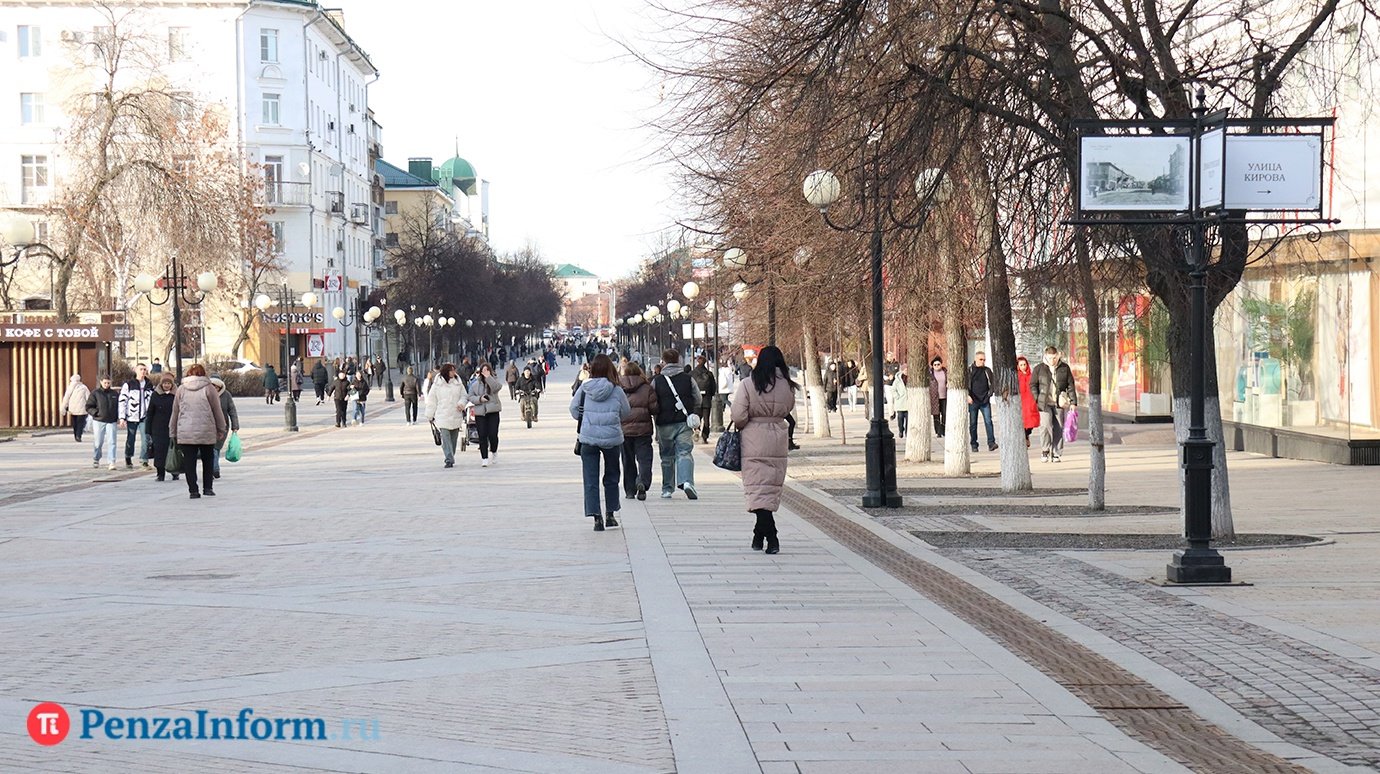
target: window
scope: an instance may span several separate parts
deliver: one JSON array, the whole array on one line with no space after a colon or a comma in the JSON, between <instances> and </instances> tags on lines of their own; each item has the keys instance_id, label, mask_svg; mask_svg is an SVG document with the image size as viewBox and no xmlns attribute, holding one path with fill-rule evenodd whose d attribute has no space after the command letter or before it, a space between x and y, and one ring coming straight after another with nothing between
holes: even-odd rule
<instances>
[{"instance_id":1,"label":"window","mask_svg":"<svg viewBox=\"0 0 1380 774\"><path fill-rule=\"evenodd\" d=\"M278 29L260 29L260 50L261 62L270 63L276 63L279 61L278 42Z\"/></svg>"},{"instance_id":2,"label":"window","mask_svg":"<svg viewBox=\"0 0 1380 774\"><path fill-rule=\"evenodd\" d=\"M399 238L397 233L393 232L388 232L385 236L385 246L391 248L399 247Z\"/></svg>"},{"instance_id":3,"label":"window","mask_svg":"<svg viewBox=\"0 0 1380 774\"><path fill-rule=\"evenodd\" d=\"M195 109L191 92L169 92L170 111L174 119L180 122L192 121L195 117Z\"/></svg>"},{"instance_id":4,"label":"window","mask_svg":"<svg viewBox=\"0 0 1380 774\"><path fill-rule=\"evenodd\" d=\"M264 160L264 174L266 201L271 204L282 202L283 167L284 163L283 156L279 155L265 155Z\"/></svg>"},{"instance_id":5,"label":"window","mask_svg":"<svg viewBox=\"0 0 1380 774\"><path fill-rule=\"evenodd\" d=\"M384 211L386 215L396 215L398 212L398 202L395 200L385 201L385 207Z\"/></svg>"},{"instance_id":6,"label":"window","mask_svg":"<svg viewBox=\"0 0 1380 774\"><path fill-rule=\"evenodd\" d=\"M272 221L267 224L272 242L272 249L275 254L282 255L285 251L285 224L281 221Z\"/></svg>"},{"instance_id":7,"label":"window","mask_svg":"<svg viewBox=\"0 0 1380 774\"><path fill-rule=\"evenodd\" d=\"M42 55L41 36L41 29L36 26L26 26L20 25L18 29L18 48L20 57L36 57Z\"/></svg>"},{"instance_id":8,"label":"window","mask_svg":"<svg viewBox=\"0 0 1380 774\"><path fill-rule=\"evenodd\" d=\"M28 125L45 123L43 93L20 93L21 124Z\"/></svg>"},{"instance_id":9,"label":"window","mask_svg":"<svg viewBox=\"0 0 1380 774\"><path fill-rule=\"evenodd\" d=\"M169 61L183 61L188 59L187 48L188 28L184 27L170 27L168 31L168 55Z\"/></svg>"},{"instance_id":10,"label":"window","mask_svg":"<svg viewBox=\"0 0 1380 774\"><path fill-rule=\"evenodd\" d=\"M27 204L38 203L39 195L48 188L49 182L48 157L44 155L21 155L21 162L22 173L21 178L21 202Z\"/></svg>"},{"instance_id":11,"label":"window","mask_svg":"<svg viewBox=\"0 0 1380 774\"><path fill-rule=\"evenodd\" d=\"M276 93L265 93L263 97L262 124L275 126L280 124L280 111L281 95Z\"/></svg>"}]
</instances>

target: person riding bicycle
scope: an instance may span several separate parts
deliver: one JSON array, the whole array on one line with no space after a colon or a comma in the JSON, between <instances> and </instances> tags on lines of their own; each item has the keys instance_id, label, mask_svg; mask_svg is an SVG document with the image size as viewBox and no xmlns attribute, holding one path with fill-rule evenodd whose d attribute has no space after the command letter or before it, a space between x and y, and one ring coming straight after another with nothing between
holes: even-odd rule
<instances>
[{"instance_id":1,"label":"person riding bicycle","mask_svg":"<svg viewBox=\"0 0 1380 774\"><path fill-rule=\"evenodd\" d=\"M536 400L537 395L542 391L542 383L540 377L534 374L531 365L524 368L516 383L516 390L529 396L532 401L532 411L533 421L536 421L539 406Z\"/></svg>"}]
</instances>

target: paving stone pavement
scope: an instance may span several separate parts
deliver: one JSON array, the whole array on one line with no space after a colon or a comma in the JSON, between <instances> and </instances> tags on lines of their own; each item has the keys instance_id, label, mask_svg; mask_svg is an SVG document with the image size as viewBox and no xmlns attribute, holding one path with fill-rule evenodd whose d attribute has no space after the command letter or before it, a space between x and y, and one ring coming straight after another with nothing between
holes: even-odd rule
<instances>
[{"instance_id":1,"label":"paving stone pavement","mask_svg":"<svg viewBox=\"0 0 1380 774\"><path fill-rule=\"evenodd\" d=\"M940 551L972 568L1144 654L1201 687L1283 738L1348 764L1380 770L1380 672L1301 641L1199 605L1152 585L1133 581L1056 552L973 550Z\"/></svg>"},{"instance_id":2,"label":"paving stone pavement","mask_svg":"<svg viewBox=\"0 0 1380 774\"><path fill-rule=\"evenodd\" d=\"M701 499L624 503L623 528L595 534L581 514L579 469L569 450L574 424L553 392L533 430L505 422L498 465L481 470L473 447L446 471L425 427L403 427L395 407L383 408L363 427L315 432L331 420L326 408L303 404L303 436L281 443L280 407L244 402L246 460L226 467L215 497L189 502L181 482L155 483L149 476L84 470L91 452L57 436L0 443L0 469L7 472L0 516L0 767L31 771L152 771L797 772L1170 772L1184 768L1122 732L1093 708L980 632L787 510L779 515L784 553L772 557L747 549L750 527L736 476L697 461ZM42 699L113 714L232 715L247 706L263 717L323 717L334 738L323 741L121 741L73 738L49 749L29 740L23 718ZM344 735L353 723L378 729L372 738Z\"/></svg>"}]
</instances>

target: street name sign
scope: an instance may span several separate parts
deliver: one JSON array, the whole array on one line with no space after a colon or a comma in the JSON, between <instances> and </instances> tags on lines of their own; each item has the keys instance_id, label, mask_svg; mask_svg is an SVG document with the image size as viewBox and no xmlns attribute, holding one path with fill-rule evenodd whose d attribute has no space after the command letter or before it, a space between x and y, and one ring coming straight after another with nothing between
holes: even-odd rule
<instances>
[{"instance_id":1,"label":"street name sign","mask_svg":"<svg viewBox=\"0 0 1380 774\"><path fill-rule=\"evenodd\" d=\"M1314 134L1296 135L1232 135L1227 138L1225 162L1225 208L1231 210L1262 210L1266 211L1321 210L1322 158L1322 137Z\"/></svg>"}]
</instances>

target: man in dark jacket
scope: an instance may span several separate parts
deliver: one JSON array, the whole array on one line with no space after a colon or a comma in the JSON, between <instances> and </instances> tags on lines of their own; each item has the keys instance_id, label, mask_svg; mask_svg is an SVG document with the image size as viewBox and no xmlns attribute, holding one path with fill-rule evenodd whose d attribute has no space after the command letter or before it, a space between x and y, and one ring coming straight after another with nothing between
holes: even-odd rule
<instances>
[{"instance_id":1,"label":"man in dark jacket","mask_svg":"<svg viewBox=\"0 0 1380 774\"><path fill-rule=\"evenodd\" d=\"M687 417L694 414L697 421L698 390L680 360L680 353L672 348L662 352L663 370L653 381L657 396L658 409L655 419L662 475L662 499L671 499L675 488L682 489L690 500L699 498L694 483L694 469L693 456L694 432Z\"/></svg>"},{"instance_id":2,"label":"man in dark jacket","mask_svg":"<svg viewBox=\"0 0 1380 774\"><path fill-rule=\"evenodd\" d=\"M1076 391L1070 366L1062 360L1058 348L1049 345L1045 350L1043 361L1033 371L1030 384L1032 396L1040 413L1040 429L1042 462L1059 462L1064 440L1063 429L1067 408L1076 404Z\"/></svg>"},{"instance_id":3,"label":"man in dark jacket","mask_svg":"<svg viewBox=\"0 0 1380 774\"><path fill-rule=\"evenodd\" d=\"M703 356L697 356L696 361L696 366L691 372L690 377L699 391L697 413L700 419L700 426L697 430L702 442L708 443L710 424L709 418L712 401L718 390L717 380L715 374L707 365L707 359Z\"/></svg>"},{"instance_id":4,"label":"man in dark jacket","mask_svg":"<svg viewBox=\"0 0 1380 774\"><path fill-rule=\"evenodd\" d=\"M120 392L112 388L112 379L108 375L100 378L100 386L92 392L87 401L87 413L91 416L94 430L93 468L99 468L103 450L108 442L109 470L116 470L116 461L117 427L120 420L119 415Z\"/></svg>"},{"instance_id":5,"label":"man in dark jacket","mask_svg":"<svg viewBox=\"0 0 1380 774\"><path fill-rule=\"evenodd\" d=\"M968 369L967 376L970 435L970 447L973 452L977 452L979 448L977 423L979 414L983 416L986 430L989 452L998 449L998 445L995 441L990 402L993 391L993 373L985 364L986 358L984 352L976 352L974 363Z\"/></svg>"},{"instance_id":6,"label":"man in dark jacket","mask_svg":"<svg viewBox=\"0 0 1380 774\"><path fill-rule=\"evenodd\" d=\"M412 425L417 424L418 403L420 392L418 380L412 367L406 367L406 372L402 379L400 387L400 393L404 403L404 413L405 423Z\"/></svg>"},{"instance_id":7,"label":"man in dark jacket","mask_svg":"<svg viewBox=\"0 0 1380 774\"><path fill-rule=\"evenodd\" d=\"M311 376L316 394L317 398L317 405L321 405L324 401L326 396L325 391L330 380L328 371L323 360L318 360L311 372Z\"/></svg>"}]
</instances>

